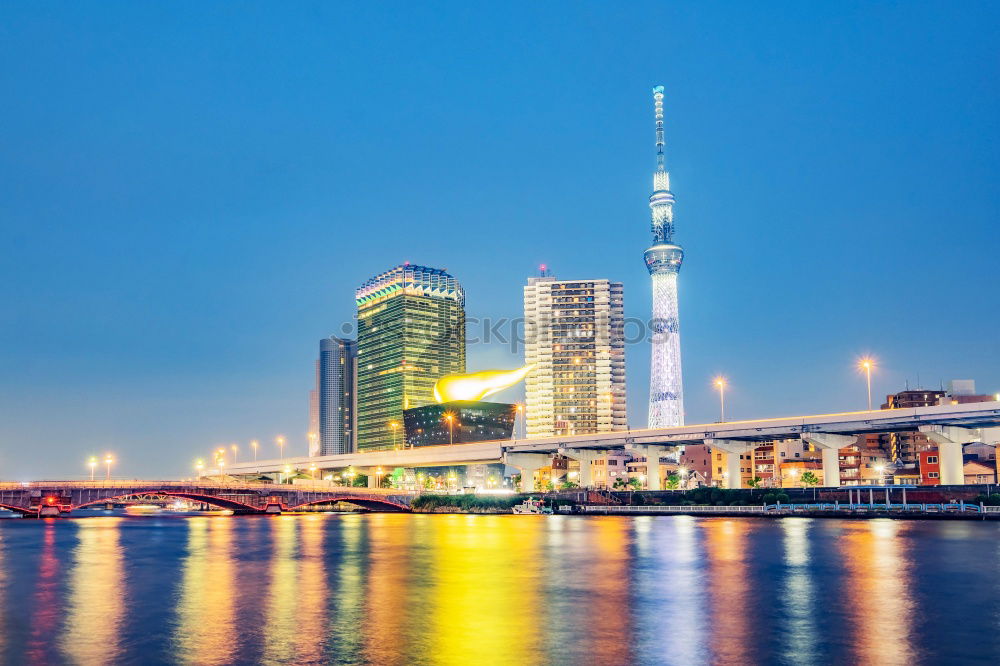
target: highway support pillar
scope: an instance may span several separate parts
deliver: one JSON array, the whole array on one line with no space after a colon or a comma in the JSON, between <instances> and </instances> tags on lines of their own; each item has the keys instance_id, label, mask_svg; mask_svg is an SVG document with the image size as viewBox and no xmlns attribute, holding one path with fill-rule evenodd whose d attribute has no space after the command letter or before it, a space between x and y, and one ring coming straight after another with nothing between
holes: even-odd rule
<instances>
[{"instance_id":1,"label":"highway support pillar","mask_svg":"<svg viewBox=\"0 0 1000 666\"><path fill-rule=\"evenodd\" d=\"M634 444L628 447L634 454L645 457L646 477L646 489L651 491L656 490L661 490L663 486L660 471L660 456L667 451L668 447L656 445L644 445Z\"/></svg>"},{"instance_id":2,"label":"highway support pillar","mask_svg":"<svg viewBox=\"0 0 1000 666\"><path fill-rule=\"evenodd\" d=\"M505 463L518 469L521 475L521 492L530 492L534 491L534 475L537 470L547 465L551 465L552 460L550 455L546 454L532 453L505 453L504 458Z\"/></svg>"},{"instance_id":3,"label":"highway support pillar","mask_svg":"<svg viewBox=\"0 0 1000 666\"><path fill-rule=\"evenodd\" d=\"M983 441L983 434L981 429L976 429L953 426L929 425L920 426L919 430L938 446L938 453L940 469L940 485L964 485L964 477L963 444Z\"/></svg>"},{"instance_id":4,"label":"highway support pillar","mask_svg":"<svg viewBox=\"0 0 1000 666\"><path fill-rule=\"evenodd\" d=\"M592 463L603 455L604 451L596 451L591 449L559 448L559 453L571 459L578 461L580 465L580 480L579 484L581 488L589 488L593 486L592 475Z\"/></svg>"},{"instance_id":5,"label":"highway support pillar","mask_svg":"<svg viewBox=\"0 0 1000 666\"><path fill-rule=\"evenodd\" d=\"M856 437L829 433L803 433L800 438L806 443L812 445L821 450L823 470L823 487L839 487L841 483L839 451L851 445L856 441Z\"/></svg>"},{"instance_id":6,"label":"highway support pillar","mask_svg":"<svg viewBox=\"0 0 1000 666\"><path fill-rule=\"evenodd\" d=\"M713 451L719 450L727 453L726 471L723 477L725 489L738 489L742 487L741 455L752 451L755 443L750 441L712 438L704 440L705 445L709 446ZM751 457L751 467L754 465Z\"/></svg>"}]
</instances>

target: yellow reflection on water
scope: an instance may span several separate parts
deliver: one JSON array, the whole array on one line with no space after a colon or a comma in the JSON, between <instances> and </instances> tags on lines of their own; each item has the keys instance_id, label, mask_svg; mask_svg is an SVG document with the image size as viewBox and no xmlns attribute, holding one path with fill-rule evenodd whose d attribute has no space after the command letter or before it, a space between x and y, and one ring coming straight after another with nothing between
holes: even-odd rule
<instances>
[{"instance_id":1,"label":"yellow reflection on water","mask_svg":"<svg viewBox=\"0 0 1000 666\"><path fill-rule=\"evenodd\" d=\"M588 662L604 664L631 662L632 645L622 637L632 636L631 615L628 611L630 588L629 584L631 561L629 549L632 527L629 522L618 517L608 516L589 519L588 528L589 545L595 556L585 572L588 598L581 615L586 645L582 653L588 655Z\"/></svg>"},{"instance_id":2,"label":"yellow reflection on water","mask_svg":"<svg viewBox=\"0 0 1000 666\"><path fill-rule=\"evenodd\" d=\"M298 629L297 624L296 608L299 583L296 558L297 542L297 527L301 519L299 515L269 517L273 550L270 560L267 607L265 616L263 662L268 663L283 662L295 653L297 641L296 633Z\"/></svg>"},{"instance_id":3,"label":"yellow reflection on water","mask_svg":"<svg viewBox=\"0 0 1000 666\"><path fill-rule=\"evenodd\" d=\"M120 655L120 632L126 603L123 556L119 540L122 517L104 517L93 519L76 521L78 542L69 574L69 607L64 631L60 636L61 648L72 663L100 665L114 662Z\"/></svg>"},{"instance_id":4,"label":"yellow reflection on water","mask_svg":"<svg viewBox=\"0 0 1000 666\"><path fill-rule=\"evenodd\" d=\"M430 641L428 657L440 664L475 664L504 663L524 665L544 662L544 656L540 652L540 634L544 630L545 617L538 611L542 605L543 572L539 554L547 519L540 517L438 515L428 522L435 544L435 557L431 565L429 635Z\"/></svg>"},{"instance_id":5,"label":"yellow reflection on water","mask_svg":"<svg viewBox=\"0 0 1000 666\"><path fill-rule=\"evenodd\" d=\"M910 590L912 563L908 552L909 542L900 533L910 528L909 524L884 518L846 523L839 542L847 580L844 586L848 597L845 601L853 624L855 663L887 665L912 663L915 658L911 628L915 610Z\"/></svg>"},{"instance_id":6,"label":"yellow reflection on water","mask_svg":"<svg viewBox=\"0 0 1000 666\"><path fill-rule=\"evenodd\" d=\"M323 649L328 620L326 603L327 591L323 541L326 527L327 515L309 515L301 518L300 535L301 552L300 559L296 641L297 663L321 663L323 659Z\"/></svg>"},{"instance_id":7,"label":"yellow reflection on water","mask_svg":"<svg viewBox=\"0 0 1000 666\"><path fill-rule=\"evenodd\" d=\"M364 653L369 662L379 664L405 664L410 661L404 652L409 642L405 636L408 620L404 594L411 588L410 563L411 531L413 527L413 517L401 514L371 514L367 523L369 548L367 576L365 580L365 619L366 625ZM423 618L415 618L416 622L422 622Z\"/></svg>"},{"instance_id":8,"label":"yellow reflection on water","mask_svg":"<svg viewBox=\"0 0 1000 666\"><path fill-rule=\"evenodd\" d=\"M711 627L710 650L716 663L748 663L753 657L744 653L751 642L750 632L753 613L749 574L746 560L748 536L753 528L750 521L740 518L711 518L701 522L705 537L705 547L708 560L709 595L712 621Z\"/></svg>"},{"instance_id":9,"label":"yellow reflection on water","mask_svg":"<svg viewBox=\"0 0 1000 666\"><path fill-rule=\"evenodd\" d=\"M233 563L233 519L225 517L202 517L188 518L188 553L184 561L178 612L177 627L174 638L177 659L182 663L205 665L233 662L238 633L235 618L236 571Z\"/></svg>"},{"instance_id":10,"label":"yellow reflection on water","mask_svg":"<svg viewBox=\"0 0 1000 666\"><path fill-rule=\"evenodd\" d=\"M363 546L363 531L367 525L365 515L355 513L337 517L337 533L341 539L332 548L339 556L339 562L332 573L334 577L331 608L333 614L330 631L332 641L336 646L337 654L358 655L362 648L363 635L362 631L365 627L364 609Z\"/></svg>"}]
</instances>

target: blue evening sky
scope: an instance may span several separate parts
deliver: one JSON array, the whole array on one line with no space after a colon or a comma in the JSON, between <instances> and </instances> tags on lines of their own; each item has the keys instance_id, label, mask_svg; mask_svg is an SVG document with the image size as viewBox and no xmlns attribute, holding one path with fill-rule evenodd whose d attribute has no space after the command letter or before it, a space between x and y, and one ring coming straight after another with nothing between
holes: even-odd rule
<instances>
[{"instance_id":1,"label":"blue evening sky","mask_svg":"<svg viewBox=\"0 0 1000 666\"><path fill-rule=\"evenodd\" d=\"M998 280L1000 137L1000 4L983 2L281 3L129 2L5 2L0 10L0 479L83 476L86 456L115 451L120 475L176 478L217 444L239 443L288 435L290 453L306 451L307 401L319 339L352 320L354 287L371 275L406 260L448 269L466 286L470 317L520 316L523 281L544 261L561 278L603 277L624 281L627 315L648 318L650 289L641 254L650 242L648 202L654 158L650 88L665 84L668 163L676 196L677 239L688 252L681 276L681 319L688 422L718 418L711 378L721 372L730 377L729 416L746 418L862 408L866 396L854 361L865 352L878 358L875 393L972 377L983 391L1000 391ZM630 422L645 424L648 346L627 348ZM518 357L496 344L470 347L469 369L515 366Z\"/></svg>"}]
</instances>

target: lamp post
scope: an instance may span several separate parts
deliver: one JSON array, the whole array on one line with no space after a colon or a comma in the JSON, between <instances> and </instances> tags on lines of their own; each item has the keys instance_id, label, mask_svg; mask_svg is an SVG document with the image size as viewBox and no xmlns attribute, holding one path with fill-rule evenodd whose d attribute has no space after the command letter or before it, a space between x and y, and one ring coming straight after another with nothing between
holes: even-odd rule
<instances>
[{"instance_id":1,"label":"lamp post","mask_svg":"<svg viewBox=\"0 0 1000 666\"><path fill-rule=\"evenodd\" d=\"M232 444L231 447L230 447L233 453L233 462L235 465L238 461L237 455L238 453L238 447L236 444Z\"/></svg>"},{"instance_id":2,"label":"lamp post","mask_svg":"<svg viewBox=\"0 0 1000 666\"><path fill-rule=\"evenodd\" d=\"M393 449L398 450L396 434L399 424L394 421L389 423L389 427L391 428L393 439Z\"/></svg>"},{"instance_id":3,"label":"lamp post","mask_svg":"<svg viewBox=\"0 0 1000 666\"><path fill-rule=\"evenodd\" d=\"M197 473L197 477L199 478L203 477L204 463L202 459L198 459L195 464L195 468Z\"/></svg>"},{"instance_id":4,"label":"lamp post","mask_svg":"<svg viewBox=\"0 0 1000 666\"><path fill-rule=\"evenodd\" d=\"M289 480L292 470L290 466L287 465L283 467L283 473L284 475L280 483L284 483Z\"/></svg>"},{"instance_id":5,"label":"lamp post","mask_svg":"<svg viewBox=\"0 0 1000 666\"><path fill-rule=\"evenodd\" d=\"M449 430L449 444L453 444L453 433L454 415L450 413L445 413L444 418L448 424Z\"/></svg>"},{"instance_id":6,"label":"lamp post","mask_svg":"<svg viewBox=\"0 0 1000 666\"><path fill-rule=\"evenodd\" d=\"M867 394L867 405L868 411L872 411L871 373L875 364L873 359L866 357L859 362L859 368L866 374Z\"/></svg>"},{"instance_id":7,"label":"lamp post","mask_svg":"<svg viewBox=\"0 0 1000 666\"><path fill-rule=\"evenodd\" d=\"M687 487L688 469L684 467L680 467L678 470L679 480L679 484L681 488L686 489Z\"/></svg>"},{"instance_id":8,"label":"lamp post","mask_svg":"<svg viewBox=\"0 0 1000 666\"><path fill-rule=\"evenodd\" d=\"M278 436L275 441L279 449L279 457L283 462L283 449L286 441L284 436Z\"/></svg>"},{"instance_id":9,"label":"lamp post","mask_svg":"<svg viewBox=\"0 0 1000 666\"><path fill-rule=\"evenodd\" d=\"M257 459L259 444L258 440L253 440L250 442L250 446L253 451L253 456L255 464Z\"/></svg>"},{"instance_id":10,"label":"lamp post","mask_svg":"<svg viewBox=\"0 0 1000 666\"><path fill-rule=\"evenodd\" d=\"M384 473L382 468L378 467L376 471L376 487L381 489L381 479Z\"/></svg>"},{"instance_id":11,"label":"lamp post","mask_svg":"<svg viewBox=\"0 0 1000 666\"><path fill-rule=\"evenodd\" d=\"M111 466L114 462L114 459L111 454L107 454L104 461L106 465L106 479L110 481Z\"/></svg>"},{"instance_id":12,"label":"lamp post","mask_svg":"<svg viewBox=\"0 0 1000 666\"><path fill-rule=\"evenodd\" d=\"M93 481L95 480L95 469L98 463L97 457L92 456L88 461L88 465L90 469L90 480Z\"/></svg>"},{"instance_id":13,"label":"lamp post","mask_svg":"<svg viewBox=\"0 0 1000 666\"><path fill-rule=\"evenodd\" d=\"M313 480L316 480L317 465L314 463L309 466L311 474Z\"/></svg>"},{"instance_id":14,"label":"lamp post","mask_svg":"<svg viewBox=\"0 0 1000 666\"><path fill-rule=\"evenodd\" d=\"M714 383L719 392L720 402L720 417L719 422L721 423L725 422L725 407L724 396L727 383L726 379L721 376L715 377Z\"/></svg>"},{"instance_id":15,"label":"lamp post","mask_svg":"<svg viewBox=\"0 0 1000 666\"><path fill-rule=\"evenodd\" d=\"M795 487L797 474L798 474L798 470L796 468L792 468L789 470L789 474L792 480L793 487Z\"/></svg>"}]
</instances>

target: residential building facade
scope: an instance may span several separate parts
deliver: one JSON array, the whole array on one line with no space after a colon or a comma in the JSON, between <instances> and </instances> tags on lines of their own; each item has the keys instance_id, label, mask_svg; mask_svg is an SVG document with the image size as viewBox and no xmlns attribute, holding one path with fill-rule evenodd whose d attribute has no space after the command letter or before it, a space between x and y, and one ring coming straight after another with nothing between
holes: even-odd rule
<instances>
[{"instance_id":1,"label":"residential building facade","mask_svg":"<svg viewBox=\"0 0 1000 666\"><path fill-rule=\"evenodd\" d=\"M527 437L597 433L626 429L623 287L621 283L600 279L561 281L545 274L529 279L524 291L525 341L525 363L536 366L525 380L526 392L525 408Z\"/></svg>"}]
</instances>

